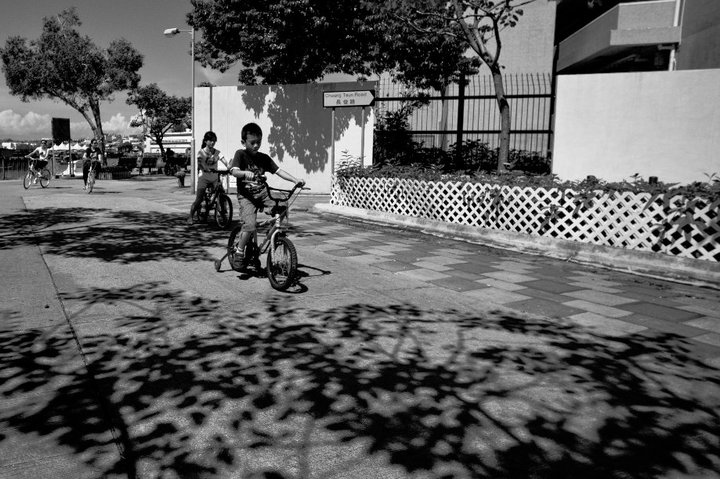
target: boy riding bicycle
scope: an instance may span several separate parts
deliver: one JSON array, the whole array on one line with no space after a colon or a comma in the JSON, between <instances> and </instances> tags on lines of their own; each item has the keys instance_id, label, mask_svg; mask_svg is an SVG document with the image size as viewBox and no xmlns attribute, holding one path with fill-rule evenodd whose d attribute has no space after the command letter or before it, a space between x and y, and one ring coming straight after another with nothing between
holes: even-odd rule
<instances>
[{"instance_id":1,"label":"boy riding bicycle","mask_svg":"<svg viewBox=\"0 0 720 479\"><path fill-rule=\"evenodd\" d=\"M260 126L254 123L248 123L241 129L241 137L244 148L236 151L230 166L230 174L237 178L237 192L238 200L241 210L242 229L237 249L236 258L241 261L247 243L257 229L257 213L267 207L272 207L275 203L269 199L265 185L265 172L274 174L287 181L296 184L305 185L305 180L296 178L283 170L266 154L258 152L262 142L262 130Z\"/></svg>"}]
</instances>

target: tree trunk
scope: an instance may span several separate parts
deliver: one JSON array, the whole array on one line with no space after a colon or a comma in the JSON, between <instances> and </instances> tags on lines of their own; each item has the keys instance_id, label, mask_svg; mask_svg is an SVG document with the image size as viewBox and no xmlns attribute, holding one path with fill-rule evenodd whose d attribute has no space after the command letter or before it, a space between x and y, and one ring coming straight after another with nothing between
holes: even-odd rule
<instances>
[{"instance_id":1,"label":"tree trunk","mask_svg":"<svg viewBox=\"0 0 720 479\"><path fill-rule=\"evenodd\" d=\"M510 106L505 95L504 85L501 71L498 64L489 65L491 71L494 85L496 100L499 108L501 121L501 128L499 140L499 149L497 161L497 172L505 171L505 165L508 161L509 157L510 129L511 128L510 115Z\"/></svg>"},{"instance_id":2,"label":"tree trunk","mask_svg":"<svg viewBox=\"0 0 720 479\"><path fill-rule=\"evenodd\" d=\"M107 159L105 150L104 135L102 127L102 123L99 104L98 100L94 100L90 102L91 109L95 122L95 126L93 129L94 134L101 147L102 155L103 159L102 162L102 166L107 166Z\"/></svg>"}]
</instances>

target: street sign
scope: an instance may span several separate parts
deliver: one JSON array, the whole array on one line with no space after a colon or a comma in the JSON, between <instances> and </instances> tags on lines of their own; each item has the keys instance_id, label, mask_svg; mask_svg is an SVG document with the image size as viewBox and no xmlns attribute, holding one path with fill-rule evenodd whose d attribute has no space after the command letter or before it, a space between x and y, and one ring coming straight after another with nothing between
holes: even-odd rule
<instances>
[{"instance_id":1,"label":"street sign","mask_svg":"<svg viewBox=\"0 0 720 479\"><path fill-rule=\"evenodd\" d=\"M323 108L349 107L358 107L373 106L375 96L373 90L358 90L356 91L329 91L323 92Z\"/></svg>"}]
</instances>

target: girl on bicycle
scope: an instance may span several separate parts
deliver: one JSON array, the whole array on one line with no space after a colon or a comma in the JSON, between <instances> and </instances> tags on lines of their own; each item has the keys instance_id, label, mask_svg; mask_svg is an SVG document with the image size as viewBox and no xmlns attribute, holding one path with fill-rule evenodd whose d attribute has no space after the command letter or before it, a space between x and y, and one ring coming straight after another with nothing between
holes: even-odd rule
<instances>
[{"instance_id":1,"label":"girl on bicycle","mask_svg":"<svg viewBox=\"0 0 720 479\"><path fill-rule=\"evenodd\" d=\"M84 184L83 189L87 189L87 181L90 168L92 167L96 176L98 175L101 159L102 161L102 151L98 145L97 139L91 140L90 145L86 150L84 154L83 171L82 170Z\"/></svg>"},{"instance_id":2,"label":"girl on bicycle","mask_svg":"<svg viewBox=\"0 0 720 479\"><path fill-rule=\"evenodd\" d=\"M216 134L212 131L207 131L203 138L201 148L197 155L197 166L201 173L197 183L197 189L195 201L192 205L188 224L193 224L195 212L199 209L207 187L214 187L219 180L219 176L217 172L217 166L218 162L223 163L227 169L227 163L224 158L220 158L220 151L214 148L217 138Z\"/></svg>"},{"instance_id":3,"label":"girl on bicycle","mask_svg":"<svg viewBox=\"0 0 720 479\"><path fill-rule=\"evenodd\" d=\"M42 140L41 145L37 147L34 151L24 157L30 159L29 166L30 170L38 174L47 166L48 162L48 158L50 154L50 151L47 140ZM33 183L37 183L37 178L33 179ZM34 156L37 155L37 158Z\"/></svg>"}]
</instances>

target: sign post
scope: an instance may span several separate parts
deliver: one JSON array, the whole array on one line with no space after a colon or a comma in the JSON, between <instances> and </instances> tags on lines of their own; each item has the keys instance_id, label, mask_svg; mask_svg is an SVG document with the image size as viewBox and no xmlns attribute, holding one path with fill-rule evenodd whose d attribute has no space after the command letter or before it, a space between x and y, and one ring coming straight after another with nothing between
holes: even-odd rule
<instances>
[{"instance_id":1,"label":"sign post","mask_svg":"<svg viewBox=\"0 0 720 479\"><path fill-rule=\"evenodd\" d=\"M364 161L364 145L365 123L365 107L374 105L375 94L373 90L354 90L352 91L327 91L323 92L323 108L332 108L332 119L331 136L332 140L331 159L331 175L334 175L335 161L335 109L345 107L358 107L362 108L361 133L361 161Z\"/></svg>"},{"instance_id":2,"label":"sign post","mask_svg":"<svg viewBox=\"0 0 720 479\"><path fill-rule=\"evenodd\" d=\"M52 129L53 143L57 146L61 144L65 141L68 141L68 156L70 160L70 175L74 176L73 166L70 143L70 120L66 118L52 118ZM54 147L53 149L52 174L57 177L60 175L55 175L55 158Z\"/></svg>"}]
</instances>

